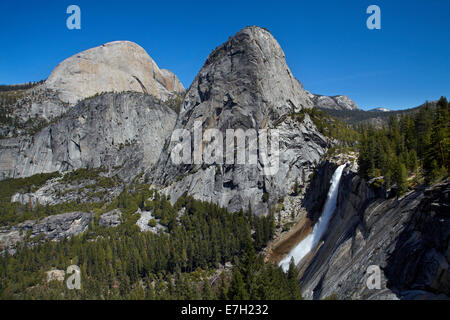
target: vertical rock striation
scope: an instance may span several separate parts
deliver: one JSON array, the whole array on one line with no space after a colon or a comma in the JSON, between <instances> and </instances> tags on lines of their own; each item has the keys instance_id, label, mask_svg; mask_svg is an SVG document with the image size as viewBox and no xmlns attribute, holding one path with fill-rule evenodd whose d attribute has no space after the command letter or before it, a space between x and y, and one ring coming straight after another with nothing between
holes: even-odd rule
<instances>
[{"instance_id":1,"label":"vertical rock striation","mask_svg":"<svg viewBox=\"0 0 450 320\"><path fill-rule=\"evenodd\" d=\"M217 203L233 211L248 209L250 203L254 212L261 214L267 213L270 205L291 190L296 178L302 179L305 175L309 174L326 150L328 145L327 139L321 135L307 114L300 123L290 116L306 108L311 108L313 103L299 81L295 79L286 63L285 56L279 44L267 30L256 27L246 27L212 52L186 94L175 129L185 129L192 132L195 122L200 121L203 129L214 128L220 130L225 137L226 129L278 129L280 133L280 162L278 172L272 176L262 176L262 164L252 165L176 165L171 162L170 153L176 142L169 144L158 163L155 172L149 173L155 185L168 187L163 190L174 201L181 195L186 192L198 199ZM262 201L263 194L268 194L269 201Z\"/></svg>"},{"instance_id":2,"label":"vertical rock striation","mask_svg":"<svg viewBox=\"0 0 450 320\"><path fill-rule=\"evenodd\" d=\"M322 242L311 257L301 262L302 277L300 282L304 297L311 299L320 299L335 294L341 299L390 299L441 298L448 299L450 295L449 241L450 217L448 213L449 201L448 195L450 190L448 183L436 185L426 190L418 190L409 193L402 198L383 198L355 173L348 171L342 178L336 211L329 225ZM379 266L381 271L381 289L369 289L366 284L368 277L367 268L372 265Z\"/></svg>"},{"instance_id":3,"label":"vertical rock striation","mask_svg":"<svg viewBox=\"0 0 450 320\"><path fill-rule=\"evenodd\" d=\"M71 109L61 118L56 122L44 128L34 135L0 140L0 178L14 178L25 177L40 173L72 170L82 168L96 168L103 167L120 175L123 179L128 180L154 164L159 157L165 142L171 133L176 121L176 113L154 97L138 93L129 93L117 94L109 93L90 99L84 100Z\"/></svg>"}]
</instances>

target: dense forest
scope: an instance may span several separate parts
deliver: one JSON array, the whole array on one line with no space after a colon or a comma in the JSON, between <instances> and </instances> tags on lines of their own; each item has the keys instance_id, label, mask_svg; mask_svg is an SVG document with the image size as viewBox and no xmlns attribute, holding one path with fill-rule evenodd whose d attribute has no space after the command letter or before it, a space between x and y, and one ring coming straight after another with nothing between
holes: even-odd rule
<instances>
[{"instance_id":1,"label":"dense forest","mask_svg":"<svg viewBox=\"0 0 450 320\"><path fill-rule=\"evenodd\" d=\"M448 177L450 161L449 103L446 98L442 97L435 106L426 105L413 114L391 115L387 126L378 129L370 125L360 125L358 131L362 134L358 144L359 154L359 173L367 179L378 178L377 182L379 186L383 185L387 188L394 187L396 193L400 195L407 191L410 184L432 183Z\"/></svg>"},{"instance_id":2,"label":"dense forest","mask_svg":"<svg viewBox=\"0 0 450 320\"><path fill-rule=\"evenodd\" d=\"M98 226L99 213L87 232L60 242L47 242L33 248L26 246L19 247L15 254L0 257L0 299L196 299L301 299L295 267L286 274L277 266L264 264L262 258L257 252L274 236L274 216L258 217L248 212L230 213L216 205L198 201L184 195L172 206L166 198L149 189L147 185L135 185L132 190L127 188L105 210L117 207L123 212L121 224L114 228ZM82 290L70 290L58 281L46 282L45 272L56 268L64 270L73 263L81 267ZM154 211L154 216L165 229L156 234L149 232L141 232L136 223L139 217L138 208ZM218 276L214 271L227 262L232 262L234 266L231 273L223 271Z\"/></svg>"}]
</instances>

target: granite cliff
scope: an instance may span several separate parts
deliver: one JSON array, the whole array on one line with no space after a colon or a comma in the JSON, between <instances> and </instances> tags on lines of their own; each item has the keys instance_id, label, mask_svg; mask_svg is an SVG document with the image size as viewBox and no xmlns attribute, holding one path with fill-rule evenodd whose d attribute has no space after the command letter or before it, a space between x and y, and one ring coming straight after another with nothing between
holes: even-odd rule
<instances>
[{"instance_id":1,"label":"granite cliff","mask_svg":"<svg viewBox=\"0 0 450 320\"><path fill-rule=\"evenodd\" d=\"M177 115L173 110L156 98L140 93L128 93L110 93L84 100L68 110L64 115L32 136L26 135L0 140L0 179L26 177L39 173L45 173L57 171L61 172L83 168L106 168L113 174L119 174L123 179L128 180L150 167L157 161L167 138L171 134Z\"/></svg>"},{"instance_id":2,"label":"granite cliff","mask_svg":"<svg viewBox=\"0 0 450 320\"><path fill-rule=\"evenodd\" d=\"M73 104L85 98L104 92L119 92L130 91L146 93L154 96L162 100L167 100L171 94L184 92L184 88L174 73L164 69L161 70L143 48L133 42L125 41L115 41L79 53L65 60L58 65L46 81L44 87L57 92L60 99L65 102Z\"/></svg>"},{"instance_id":3,"label":"granite cliff","mask_svg":"<svg viewBox=\"0 0 450 320\"><path fill-rule=\"evenodd\" d=\"M450 219L448 212L450 186L448 182L435 185L426 189L412 191L400 198L392 197L386 198L384 191L373 187L357 175L354 171L347 168L341 180L337 206L324 237L314 252L302 260L299 265L301 272L300 283L304 297L311 299L319 299L335 295L342 299L449 299L450 295L449 239ZM381 268L381 289L369 289L366 284L368 277L367 269L371 264ZM335 166L326 164L317 179L326 182L328 176Z\"/></svg>"},{"instance_id":4,"label":"granite cliff","mask_svg":"<svg viewBox=\"0 0 450 320\"><path fill-rule=\"evenodd\" d=\"M252 207L254 213L265 214L278 199L291 192L296 179L303 179L310 174L331 143L320 133L307 113L299 122L293 115L313 107L313 103L299 81L295 79L286 63L285 56L279 44L267 30L256 27L246 27L212 52L187 92L175 128L192 131L196 122L201 122L202 129L215 128L225 133L227 129L257 130L264 129L279 129L280 150L279 169L274 175L263 175L263 165L260 161L257 165L229 165L225 164L207 165L176 165L172 163L170 153L174 146L174 142L167 145L153 172L148 173L155 186L163 186L163 192L170 196L172 202L186 192L198 199L217 203L233 211Z\"/></svg>"}]
</instances>

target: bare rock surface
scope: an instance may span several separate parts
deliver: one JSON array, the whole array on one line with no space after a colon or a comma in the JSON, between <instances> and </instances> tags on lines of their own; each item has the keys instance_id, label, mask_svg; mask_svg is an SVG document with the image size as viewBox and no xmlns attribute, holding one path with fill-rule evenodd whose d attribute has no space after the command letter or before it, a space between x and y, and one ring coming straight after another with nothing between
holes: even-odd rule
<instances>
[{"instance_id":1,"label":"bare rock surface","mask_svg":"<svg viewBox=\"0 0 450 320\"><path fill-rule=\"evenodd\" d=\"M116 209L109 212L105 213L101 215L98 222L100 226L111 227L115 227L121 224L122 212L118 209Z\"/></svg>"},{"instance_id":2,"label":"bare rock surface","mask_svg":"<svg viewBox=\"0 0 450 320\"><path fill-rule=\"evenodd\" d=\"M93 213L81 212L72 212L49 216L39 221L29 220L12 227L10 229L4 228L0 228L0 254L6 250L11 254L15 253L16 244L25 242L29 245L34 245L46 241L57 241L80 234L87 230L91 221L93 220Z\"/></svg>"},{"instance_id":3,"label":"bare rock surface","mask_svg":"<svg viewBox=\"0 0 450 320\"><path fill-rule=\"evenodd\" d=\"M132 91L146 93L163 100L167 99L172 93L184 92L184 87L173 73L167 70L161 70L143 48L133 42L125 41L115 41L79 53L65 60L58 65L46 81L44 86L57 92L62 101L73 104L85 98L104 92L117 92Z\"/></svg>"},{"instance_id":4,"label":"bare rock surface","mask_svg":"<svg viewBox=\"0 0 450 320\"><path fill-rule=\"evenodd\" d=\"M278 172L273 175L263 175L263 164L205 165L177 165L172 163L170 153L176 142L167 145L153 172L148 173L155 186L164 186L163 192L169 195L172 203L185 192L200 200L217 203L233 212L251 207L255 214L267 214L270 205L274 204L279 198L291 191L296 178L302 179L304 175L310 174L329 146L328 140L318 132L316 127L307 114L300 122L294 120L291 115L312 107L313 103L299 81L294 77L286 63L284 52L276 40L267 30L256 27L247 27L214 50L210 55L185 96L175 129L186 129L192 133L195 121L201 121L203 130L210 128L218 129L225 137L227 129L242 130L278 129L280 134L280 155ZM268 194L268 201L263 201L263 194Z\"/></svg>"},{"instance_id":5,"label":"bare rock surface","mask_svg":"<svg viewBox=\"0 0 450 320\"><path fill-rule=\"evenodd\" d=\"M310 260L300 262L300 268L304 271L300 282L304 297L311 299L320 299L336 294L342 299L413 299L423 297L430 299L448 299L450 295L449 241L450 217L448 213L449 201L448 195L449 191L449 183L436 185L426 190L413 191L400 198L383 199L363 180L354 173L347 171L341 181L337 207L320 246ZM381 289L369 289L366 284L368 276L367 268L372 265L379 266L381 273Z\"/></svg>"},{"instance_id":6,"label":"bare rock surface","mask_svg":"<svg viewBox=\"0 0 450 320\"><path fill-rule=\"evenodd\" d=\"M141 216L140 217L136 223L136 225L140 228L141 232L150 232L155 233L155 234L159 232L159 230L166 230L166 228L159 223L159 219L156 219L153 217L152 212L148 211L142 211L139 209L137 213ZM149 226L149 224L148 224L151 219L155 219L156 224L154 227Z\"/></svg>"},{"instance_id":7,"label":"bare rock surface","mask_svg":"<svg viewBox=\"0 0 450 320\"><path fill-rule=\"evenodd\" d=\"M113 185L103 186L98 184L98 180L83 179L69 182L65 182L62 176L49 180L42 186L38 189L32 192L16 192L11 198L11 202L18 202L24 205L30 205L34 207L39 204L52 206L64 203L71 202L83 203L110 202L119 195L123 188L123 183L117 179L115 179Z\"/></svg>"},{"instance_id":8,"label":"bare rock surface","mask_svg":"<svg viewBox=\"0 0 450 320\"><path fill-rule=\"evenodd\" d=\"M65 270L53 269L51 270L46 272L46 275L47 283L54 281L63 282L65 278Z\"/></svg>"},{"instance_id":9,"label":"bare rock surface","mask_svg":"<svg viewBox=\"0 0 450 320\"><path fill-rule=\"evenodd\" d=\"M62 118L33 135L0 140L0 179L25 177L40 173L75 170L81 168L96 168L103 167L119 175L126 180L131 178L153 165L158 159L166 140L170 135L175 124L177 115L174 111L152 96L136 93L125 93L119 94L107 93L91 99L84 100L68 111Z\"/></svg>"}]
</instances>

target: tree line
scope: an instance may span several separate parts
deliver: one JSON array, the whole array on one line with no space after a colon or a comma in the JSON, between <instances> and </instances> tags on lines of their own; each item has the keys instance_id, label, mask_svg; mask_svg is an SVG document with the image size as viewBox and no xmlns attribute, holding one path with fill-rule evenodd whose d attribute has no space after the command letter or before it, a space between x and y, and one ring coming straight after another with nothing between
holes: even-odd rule
<instances>
[{"instance_id":1,"label":"tree line","mask_svg":"<svg viewBox=\"0 0 450 320\"><path fill-rule=\"evenodd\" d=\"M24 83L24 84L5 85L0 85L0 92L13 91L20 90L24 90L32 88L40 84L43 84L45 80L40 80L40 81Z\"/></svg>"},{"instance_id":2,"label":"tree line","mask_svg":"<svg viewBox=\"0 0 450 320\"><path fill-rule=\"evenodd\" d=\"M359 174L367 179L378 178L377 183L387 188L394 187L396 193L400 195L407 191L410 184L425 183L429 184L448 177L450 161L449 104L445 97L441 97L434 107L428 103L413 114L392 115L385 127L378 129L371 125L358 125L358 130L361 134L358 145L359 153ZM412 179L411 183L408 178Z\"/></svg>"},{"instance_id":3,"label":"tree line","mask_svg":"<svg viewBox=\"0 0 450 320\"><path fill-rule=\"evenodd\" d=\"M275 221L272 214L260 217L244 211L232 213L214 204L198 201L184 194L173 206L166 197L150 190L147 185L136 184L127 188L103 211L118 207L122 212L122 223L114 228L98 226L99 215L97 211L89 230L82 234L59 242L47 242L32 249L25 245L18 247L14 255L6 254L0 257L0 298L5 299L251 299L275 299L279 298L294 299L300 298L295 267L286 274L277 266L265 263L257 252L273 237ZM82 290L68 290L63 283L55 281L46 283L45 272L55 268L64 270L72 263L81 267ZM157 233L141 232L136 223L140 216L136 211L151 210L157 220L165 228ZM211 274L227 261L235 264L231 273L223 272L219 281L212 283Z\"/></svg>"}]
</instances>

